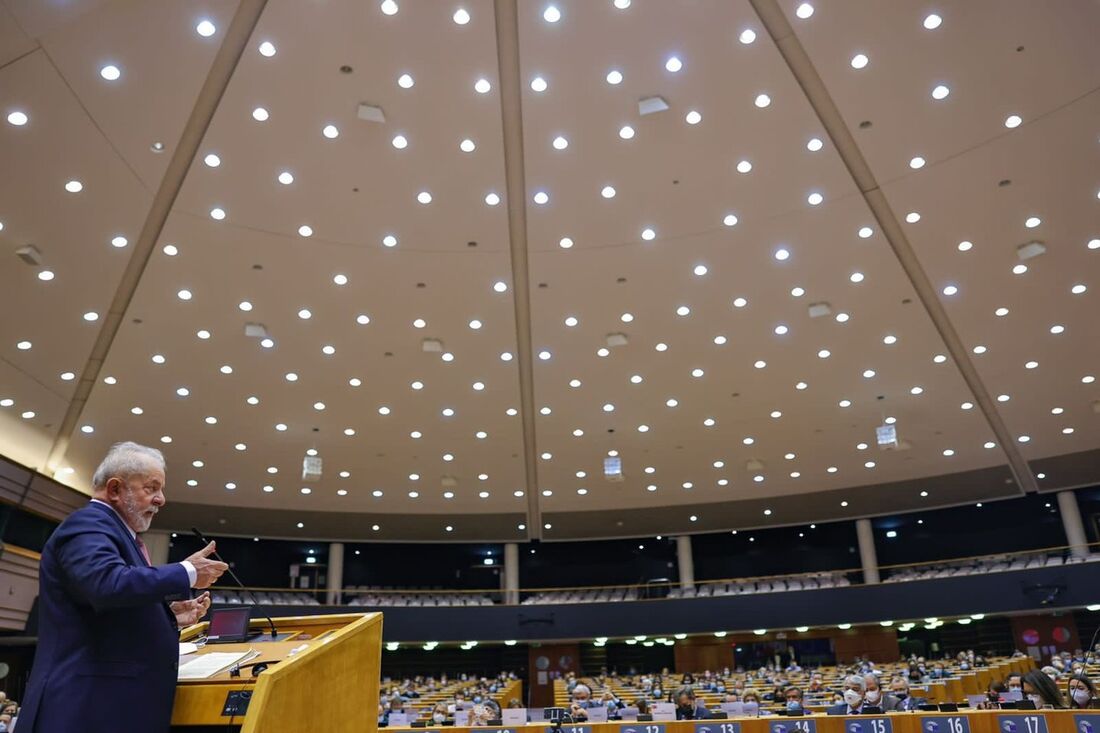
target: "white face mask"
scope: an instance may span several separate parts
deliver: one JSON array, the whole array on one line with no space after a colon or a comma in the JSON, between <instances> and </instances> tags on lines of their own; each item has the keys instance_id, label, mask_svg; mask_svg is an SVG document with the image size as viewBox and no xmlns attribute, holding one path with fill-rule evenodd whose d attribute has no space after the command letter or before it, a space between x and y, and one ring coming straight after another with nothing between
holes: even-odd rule
<instances>
[{"instance_id":1,"label":"white face mask","mask_svg":"<svg viewBox=\"0 0 1100 733\"><path fill-rule=\"evenodd\" d=\"M865 698L867 702L873 705L878 703L882 693L878 690L873 690L871 691L867 691Z\"/></svg>"},{"instance_id":2,"label":"white face mask","mask_svg":"<svg viewBox=\"0 0 1100 733\"><path fill-rule=\"evenodd\" d=\"M1072 695L1073 699L1078 705L1082 706L1086 705L1091 698L1089 691L1085 688L1078 687L1072 691Z\"/></svg>"},{"instance_id":3,"label":"white face mask","mask_svg":"<svg viewBox=\"0 0 1100 733\"><path fill-rule=\"evenodd\" d=\"M862 700L862 697L858 691L849 689L850 690L845 690L843 694L845 702L851 707L855 707L859 705Z\"/></svg>"}]
</instances>

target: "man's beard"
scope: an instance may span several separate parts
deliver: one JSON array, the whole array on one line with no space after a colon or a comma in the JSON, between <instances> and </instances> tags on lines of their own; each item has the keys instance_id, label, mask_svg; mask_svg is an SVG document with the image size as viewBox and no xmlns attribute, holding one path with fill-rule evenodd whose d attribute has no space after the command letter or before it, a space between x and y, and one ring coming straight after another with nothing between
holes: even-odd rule
<instances>
[{"instance_id":1,"label":"man's beard","mask_svg":"<svg viewBox=\"0 0 1100 733\"><path fill-rule=\"evenodd\" d=\"M151 525L153 517L157 512L157 507L151 507L143 513L139 508L131 492L125 492L121 498L124 517L126 518L127 522L136 533L142 533L148 530Z\"/></svg>"}]
</instances>

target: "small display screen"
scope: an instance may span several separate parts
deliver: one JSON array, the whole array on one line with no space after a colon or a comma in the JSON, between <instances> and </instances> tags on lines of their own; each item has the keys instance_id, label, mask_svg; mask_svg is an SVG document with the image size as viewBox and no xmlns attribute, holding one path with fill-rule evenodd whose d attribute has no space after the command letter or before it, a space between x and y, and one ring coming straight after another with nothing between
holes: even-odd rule
<instances>
[{"instance_id":1,"label":"small display screen","mask_svg":"<svg viewBox=\"0 0 1100 733\"><path fill-rule=\"evenodd\" d=\"M243 640L247 638L251 611L247 606L241 608L212 610L207 634L208 638L226 640Z\"/></svg>"}]
</instances>

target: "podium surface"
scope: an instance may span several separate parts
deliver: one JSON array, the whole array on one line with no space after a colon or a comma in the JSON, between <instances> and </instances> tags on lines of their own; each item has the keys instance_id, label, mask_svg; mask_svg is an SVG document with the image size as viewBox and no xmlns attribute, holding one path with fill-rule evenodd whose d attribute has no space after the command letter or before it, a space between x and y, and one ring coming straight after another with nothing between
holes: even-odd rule
<instances>
[{"instance_id":1,"label":"podium surface","mask_svg":"<svg viewBox=\"0 0 1100 733\"><path fill-rule=\"evenodd\" d=\"M240 726L242 733L300 733L308 720L308 729L338 733L347 731L376 732L382 636L382 613L364 613L274 618L279 640L271 640L267 619L251 619L249 629L262 635L242 643L206 644L193 654L180 657L180 664L204 654L219 652L259 652L244 664L266 662L269 666L254 677L252 667L245 666L235 678L227 669L205 679L178 681L172 718L172 727ZM183 629L179 640L195 642L207 631L206 622Z\"/></svg>"}]
</instances>

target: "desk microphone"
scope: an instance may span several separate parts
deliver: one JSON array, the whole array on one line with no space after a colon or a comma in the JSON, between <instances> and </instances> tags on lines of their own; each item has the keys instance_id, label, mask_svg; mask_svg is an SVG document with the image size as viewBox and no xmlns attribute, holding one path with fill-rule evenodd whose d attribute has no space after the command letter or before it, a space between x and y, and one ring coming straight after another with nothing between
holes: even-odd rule
<instances>
[{"instance_id":1,"label":"desk microphone","mask_svg":"<svg viewBox=\"0 0 1100 733\"><path fill-rule=\"evenodd\" d=\"M240 588L247 593L252 602L253 606L263 614L269 624L272 639L277 639L278 636L276 628L271 616L267 612L250 589L244 586L234 572L231 566L226 562L228 572L231 577ZM211 543L199 529L192 527L193 534L202 542L204 547ZM212 554L215 559L222 562L225 562L215 550Z\"/></svg>"}]
</instances>

